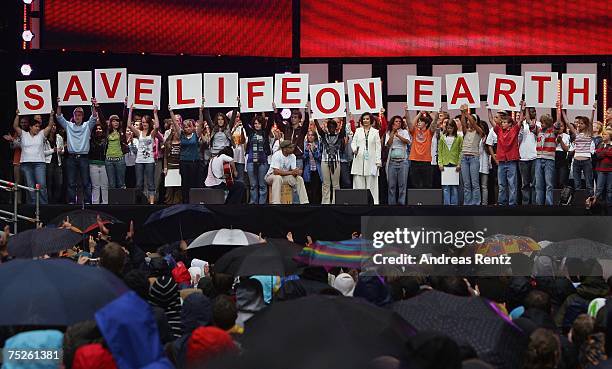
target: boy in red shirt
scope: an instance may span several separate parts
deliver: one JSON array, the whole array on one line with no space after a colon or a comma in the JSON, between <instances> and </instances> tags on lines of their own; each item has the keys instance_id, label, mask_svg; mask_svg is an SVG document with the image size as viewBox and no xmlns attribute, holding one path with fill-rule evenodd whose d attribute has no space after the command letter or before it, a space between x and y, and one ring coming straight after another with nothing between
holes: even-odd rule
<instances>
[{"instance_id":1,"label":"boy in red shirt","mask_svg":"<svg viewBox=\"0 0 612 369\"><path fill-rule=\"evenodd\" d=\"M492 120L493 128L498 138L496 158L498 162L498 181L499 187L498 204L504 206L508 205L513 206L517 206L517 164L519 160L519 135L521 128L521 124L516 124L508 114L504 110L497 113L500 117L500 124L497 124L495 120ZM518 122L522 122L524 118L524 101L521 104L521 113Z\"/></svg>"}]
</instances>

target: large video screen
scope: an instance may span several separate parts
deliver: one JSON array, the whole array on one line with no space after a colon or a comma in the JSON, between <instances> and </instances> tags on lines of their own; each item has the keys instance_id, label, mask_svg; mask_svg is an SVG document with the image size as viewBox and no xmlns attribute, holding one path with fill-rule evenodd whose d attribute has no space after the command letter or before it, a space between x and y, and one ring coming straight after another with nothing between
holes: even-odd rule
<instances>
[{"instance_id":1,"label":"large video screen","mask_svg":"<svg viewBox=\"0 0 612 369\"><path fill-rule=\"evenodd\" d=\"M43 8L43 28L42 47L46 49L62 49L82 51L96 51L107 50L112 52L178 54L286 57L291 57L292 47L292 0L77 0L45 0Z\"/></svg>"},{"instance_id":2,"label":"large video screen","mask_svg":"<svg viewBox=\"0 0 612 369\"><path fill-rule=\"evenodd\" d=\"M301 57L396 57L419 56L459 56L596 55L612 53L612 1L590 0L525 0L515 1L481 0L450 1L336 0L301 0Z\"/></svg>"}]
</instances>

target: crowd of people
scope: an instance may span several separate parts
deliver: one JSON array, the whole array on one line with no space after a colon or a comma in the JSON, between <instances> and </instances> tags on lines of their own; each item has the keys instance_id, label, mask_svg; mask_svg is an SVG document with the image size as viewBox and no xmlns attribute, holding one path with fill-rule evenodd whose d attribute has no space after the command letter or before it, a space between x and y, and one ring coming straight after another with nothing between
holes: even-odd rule
<instances>
[{"instance_id":1,"label":"crowd of people","mask_svg":"<svg viewBox=\"0 0 612 369\"><path fill-rule=\"evenodd\" d=\"M529 261L532 272L520 277L508 269L504 276L492 277L429 276L416 273L395 273L391 270L363 270L306 266L296 276L233 276L215 271L215 264L191 256L184 241L160 247L152 253L143 251L134 241L133 223L123 242L111 242L104 224L100 219L98 239L90 238L85 250L76 247L44 258L65 258L79 264L90 264L90 260L98 260L96 267L105 268L120 278L136 294L125 298L129 305L150 310L152 326L143 326L145 318L135 319L125 327L113 326L113 314L126 314L125 307L103 308L94 320L83 321L67 327L0 327L0 347L28 349L56 347L63 350L63 368L92 368L143 367L142 360L158 346L163 344L163 355L150 364L152 368L202 368L221 355L239 356L249 351L242 339L249 329L249 320L274 305L313 295L344 296L357 304L370 304L387 309L397 302L416 298L433 290L461 297L479 296L494 305L500 316L521 333L526 346L511 354L521 358L524 369L603 369L612 367L612 330L609 324L611 312L607 304L612 296L612 278L604 279L601 265L595 261L574 260L562 266L548 256L537 256ZM362 368L429 369L495 368L466 343L452 338L445 332L418 332L409 340L404 353L394 357L377 357ZM6 252L8 228L0 241L1 263L12 263ZM36 364L38 368L56 368L58 363ZM323 339L325 332L312 332ZM256 361L248 367L258 367ZM298 357L291 360L306 360Z\"/></svg>"},{"instance_id":2,"label":"crowd of people","mask_svg":"<svg viewBox=\"0 0 612 369\"><path fill-rule=\"evenodd\" d=\"M553 189L585 189L591 202L612 203L612 111L606 124L581 115L570 121L560 105L555 118L548 114L537 117L535 109L522 104L518 115L505 111L489 112L488 123L462 105L460 115L452 117L446 112L419 112L386 118L384 108L378 114L364 113L356 119L349 113L347 118L313 120L308 107L303 112L294 108L285 120L279 111L242 115L238 108L211 116L211 110L202 106L197 117L185 118L169 109L169 117L160 122L157 106L152 115L134 113L132 107L124 106L122 115L105 116L102 107L92 98L91 115L87 118L82 107L77 107L68 121L59 105L46 124L41 115L23 116L17 112L11 133L3 137L12 144L13 181L32 187L40 185L40 203L108 203L108 189L134 188L146 203L174 204L189 201L190 188L224 188L227 203L280 204L283 187L291 186L293 203L335 204L334 192L338 189L369 189L375 204L406 205L408 188L423 189L442 188L444 205L553 205Z\"/></svg>"}]
</instances>

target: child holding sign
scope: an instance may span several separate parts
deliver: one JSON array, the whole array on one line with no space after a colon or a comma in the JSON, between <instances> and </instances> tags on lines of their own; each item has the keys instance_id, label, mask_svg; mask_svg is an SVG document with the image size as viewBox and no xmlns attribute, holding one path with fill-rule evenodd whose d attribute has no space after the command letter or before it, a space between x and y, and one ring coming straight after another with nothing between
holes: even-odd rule
<instances>
[{"instance_id":1,"label":"child holding sign","mask_svg":"<svg viewBox=\"0 0 612 369\"><path fill-rule=\"evenodd\" d=\"M497 137L497 146L496 159L498 163L498 181L499 189L498 204L504 206L508 205L513 206L517 206L517 164L519 160L519 144L518 137L521 128L521 124L516 124L506 112L498 111L500 123L498 124L495 119L490 119L494 126L493 129ZM524 102L521 102L521 113L518 121L521 122L524 118Z\"/></svg>"}]
</instances>

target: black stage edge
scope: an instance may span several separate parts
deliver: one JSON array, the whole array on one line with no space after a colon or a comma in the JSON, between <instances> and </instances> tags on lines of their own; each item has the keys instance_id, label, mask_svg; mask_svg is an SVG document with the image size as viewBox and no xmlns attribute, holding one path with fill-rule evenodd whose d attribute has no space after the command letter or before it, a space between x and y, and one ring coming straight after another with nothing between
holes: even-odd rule
<instances>
[{"instance_id":1,"label":"black stage edge","mask_svg":"<svg viewBox=\"0 0 612 369\"><path fill-rule=\"evenodd\" d=\"M296 242L305 242L305 235L310 235L316 240L336 240L349 239L352 232L360 230L362 216L514 216L518 217L529 216L579 216L587 214L584 207L559 207L524 206L514 207L484 206L407 206L311 205L207 205L207 208L216 213L226 228L237 228L259 234L261 232L264 237L284 237L290 230L293 234ZM86 205L87 209L97 210L108 213L129 224L130 219L134 221L138 240L138 234L142 229L142 225L150 214L168 206L160 205ZM40 218L45 223L63 213L81 208L75 205L45 205L40 207ZM19 209L19 214L34 217L34 206L22 205ZM32 224L19 222L20 230L32 228ZM12 205L2 204L0 209L12 211Z\"/></svg>"}]
</instances>

